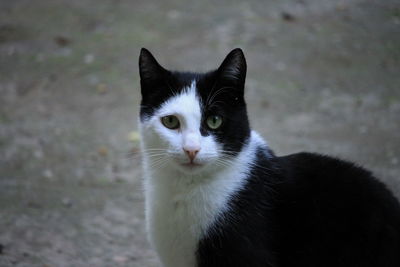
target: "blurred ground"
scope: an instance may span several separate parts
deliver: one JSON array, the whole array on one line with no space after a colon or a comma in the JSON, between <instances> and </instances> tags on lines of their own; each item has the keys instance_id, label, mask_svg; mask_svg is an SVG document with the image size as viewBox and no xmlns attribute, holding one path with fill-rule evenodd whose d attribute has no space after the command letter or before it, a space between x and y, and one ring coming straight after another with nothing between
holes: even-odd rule
<instances>
[{"instance_id":1,"label":"blurred ground","mask_svg":"<svg viewBox=\"0 0 400 267\"><path fill-rule=\"evenodd\" d=\"M356 161L375 172L400 197L400 5L398 0L343 0L231 1L223 0L213 4L207 1L185 1L71 0L12 1L0 0L0 266L157 266L154 253L150 250L144 233L143 208L137 140L129 141L129 133L136 130L139 98L137 60L140 47L149 48L166 68L203 71L217 67L231 48L240 47L244 49L248 62L247 98L252 126L265 136L278 155L304 150L325 153Z\"/></svg>"}]
</instances>

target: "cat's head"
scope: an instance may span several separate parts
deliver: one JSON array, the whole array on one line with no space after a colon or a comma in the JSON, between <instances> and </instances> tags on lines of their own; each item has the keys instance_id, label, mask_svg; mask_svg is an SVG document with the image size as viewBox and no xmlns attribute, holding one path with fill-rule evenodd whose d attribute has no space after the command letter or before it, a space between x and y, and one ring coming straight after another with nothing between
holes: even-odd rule
<instances>
[{"instance_id":1,"label":"cat's head","mask_svg":"<svg viewBox=\"0 0 400 267\"><path fill-rule=\"evenodd\" d=\"M142 137L144 144L144 152L152 161L171 164L179 170L191 173L215 167L223 167L234 157L239 153L249 137L250 131L244 96L244 89L246 73L246 61L241 49L235 49L228 54L218 69L205 73L196 73L169 71L161 66L149 51L143 48L140 55L139 64L142 98L140 112L140 122Z\"/></svg>"}]
</instances>

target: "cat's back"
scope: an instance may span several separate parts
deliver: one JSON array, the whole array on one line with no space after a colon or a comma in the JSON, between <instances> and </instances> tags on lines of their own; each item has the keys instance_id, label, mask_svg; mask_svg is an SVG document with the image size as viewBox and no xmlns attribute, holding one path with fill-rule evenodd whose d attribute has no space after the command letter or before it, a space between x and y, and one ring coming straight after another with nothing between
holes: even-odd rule
<instances>
[{"instance_id":1,"label":"cat's back","mask_svg":"<svg viewBox=\"0 0 400 267\"><path fill-rule=\"evenodd\" d=\"M393 217L400 218L400 206L398 201L382 182L381 182L369 171L351 162L328 156L312 153L303 152L277 158L280 167L283 171L285 179L283 184L287 189L282 191L288 197L297 200L314 200L326 204L332 204L328 207L347 207L344 211L352 207L364 207L360 212L364 211L368 213L375 207L381 207L381 212L390 211L398 211L393 213Z\"/></svg>"},{"instance_id":2,"label":"cat's back","mask_svg":"<svg viewBox=\"0 0 400 267\"><path fill-rule=\"evenodd\" d=\"M351 163L334 158L310 153L300 153L277 158L280 166L284 173L285 181L277 185L277 189L280 193L278 198L277 217L281 229L280 246L282 266L400 266L400 207L398 202L388 189L368 171Z\"/></svg>"}]
</instances>

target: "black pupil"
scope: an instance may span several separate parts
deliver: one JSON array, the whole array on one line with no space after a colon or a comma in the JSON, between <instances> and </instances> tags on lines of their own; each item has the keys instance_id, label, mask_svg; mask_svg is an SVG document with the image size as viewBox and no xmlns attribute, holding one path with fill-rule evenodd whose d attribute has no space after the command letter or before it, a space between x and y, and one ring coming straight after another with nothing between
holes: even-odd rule
<instances>
[{"instance_id":1,"label":"black pupil","mask_svg":"<svg viewBox=\"0 0 400 267\"><path fill-rule=\"evenodd\" d=\"M212 119L214 125L215 123L216 125L217 119L216 115L215 117L214 115Z\"/></svg>"},{"instance_id":2,"label":"black pupil","mask_svg":"<svg viewBox=\"0 0 400 267\"><path fill-rule=\"evenodd\" d=\"M169 118L168 116L169 122L170 123L172 124L173 120L173 117L171 115Z\"/></svg>"}]
</instances>

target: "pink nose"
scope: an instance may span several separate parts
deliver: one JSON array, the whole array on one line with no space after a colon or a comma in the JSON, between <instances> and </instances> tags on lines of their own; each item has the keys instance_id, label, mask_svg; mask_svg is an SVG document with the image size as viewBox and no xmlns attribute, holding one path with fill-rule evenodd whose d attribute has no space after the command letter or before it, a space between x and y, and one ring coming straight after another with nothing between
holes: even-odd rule
<instances>
[{"instance_id":1,"label":"pink nose","mask_svg":"<svg viewBox=\"0 0 400 267\"><path fill-rule=\"evenodd\" d=\"M194 159L199 151L200 150L189 150L183 149L189 158L191 163L192 163Z\"/></svg>"}]
</instances>

